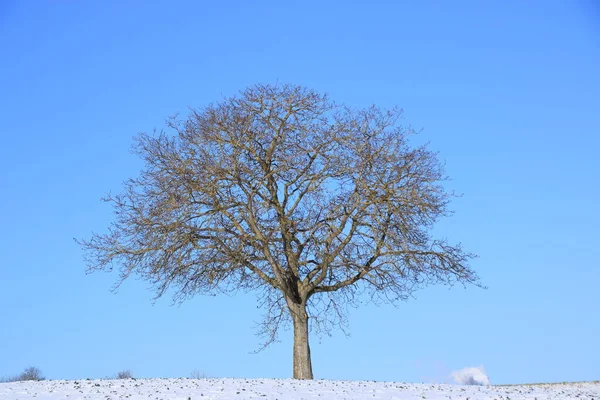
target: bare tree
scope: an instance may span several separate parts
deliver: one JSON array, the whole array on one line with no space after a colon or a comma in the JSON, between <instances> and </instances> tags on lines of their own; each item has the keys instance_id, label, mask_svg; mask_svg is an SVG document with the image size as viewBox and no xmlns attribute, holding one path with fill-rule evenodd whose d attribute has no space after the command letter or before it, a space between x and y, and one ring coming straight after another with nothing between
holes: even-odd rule
<instances>
[{"instance_id":1,"label":"bare tree","mask_svg":"<svg viewBox=\"0 0 600 400\"><path fill-rule=\"evenodd\" d=\"M133 274L152 282L158 298L171 288L177 302L197 294L259 289L266 313L261 332L266 335L266 345L275 339L281 322L293 322L293 377L301 379L313 379L309 342L309 315L312 329L329 329L343 322L346 306L363 296L389 301L404 300L416 289L430 283L478 283L477 277L467 263L472 256L459 247L431 237L430 230L439 217L446 216L450 194L441 186L446 177L436 155L425 147L409 147L408 138L414 131L399 124L401 109L383 110L375 106L365 109L353 109L331 102L328 97L302 87L286 85L255 85L236 96L194 111L186 119L171 118L168 123L174 134L162 132L137 136L135 150L146 163L139 176L125 182L123 193L104 199L114 205L116 216L107 234L94 234L90 240L79 241L85 250L89 270L110 270L117 264L121 275L117 285Z\"/></svg>"},{"instance_id":2,"label":"bare tree","mask_svg":"<svg viewBox=\"0 0 600 400\"><path fill-rule=\"evenodd\" d=\"M40 381L45 380L40 369L32 366L27 368L20 374L14 377L10 378L6 378L5 381L9 382L24 381Z\"/></svg>"},{"instance_id":3,"label":"bare tree","mask_svg":"<svg viewBox=\"0 0 600 400\"><path fill-rule=\"evenodd\" d=\"M131 371L131 370L126 369L128 370L123 370L118 372L115 376L115 379L133 379L133 375Z\"/></svg>"},{"instance_id":4,"label":"bare tree","mask_svg":"<svg viewBox=\"0 0 600 400\"><path fill-rule=\"evenodd\" d=\"M200 370L196 369L195 369L190 373L189 378L192 379L204 379L206 378L206 374L204 372L200 372Z\"/></svg>"}]
</instances>

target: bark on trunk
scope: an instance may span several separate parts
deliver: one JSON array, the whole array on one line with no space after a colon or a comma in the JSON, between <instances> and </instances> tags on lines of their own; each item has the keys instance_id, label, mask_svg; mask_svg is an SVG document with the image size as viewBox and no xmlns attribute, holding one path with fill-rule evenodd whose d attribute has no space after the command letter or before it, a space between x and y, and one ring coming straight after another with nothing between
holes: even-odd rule
<instances>
[{"instance_id":1,"label":"bark on trunk","mask_svg":"<svg viewBox=\"0 0 600 400\"><path fill-rule=\"evenodd\" d=\"M313 379L313 375L309 342L308 317L305 304L295 304L290 307L293 322L294 332L293 357L293 379Z\"/></svg>"}]
</instances>

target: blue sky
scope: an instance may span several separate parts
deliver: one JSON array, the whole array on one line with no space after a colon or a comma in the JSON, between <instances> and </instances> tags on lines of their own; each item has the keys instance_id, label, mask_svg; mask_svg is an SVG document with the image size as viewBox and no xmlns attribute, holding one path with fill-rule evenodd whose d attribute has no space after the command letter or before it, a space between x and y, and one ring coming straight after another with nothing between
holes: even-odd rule
<instances>
[{"instance_id":1,"label":"blue sky","mask_svg":"<svg viewBox=\"0 0 600 400\"><path fill-rule=\"evenodd\" d=\"M447 381L450 371L468 366L484 365L493 383L600 379L600 291L598 186L600 135L600 11L591 1L417 1L327 2L75 1L65 0L20 2L0 0L0 118L3 127L0 161L2 227L0 237L0 376L15 374L34 364L52 379L101 378L128 367L139 377L186 377L194 368L214 377L291 377L291 332L284 332L279 343L258 354L255 324L262 316L253 295L197 297L177 307L167 297L153 304L145 282L127 281L116 296L109 291L117 276L101 273L85 276L81 250L72 238L86 238L94 231L103 232L111 220L111 208L99 200L106 192L118 192L122 181L137 174L142 164L129 152L134 134L162 127L167 116L229 96L253 83L294 82L330 94L331 98L355 106L403 106L407 123L423 131L418 140L428 141L446 163L453 189L465 195L451 204L456 214L436 227L439 234L481 256L472 263L489 289L432 287L396 307L370 305L350 311L350 338L337 331L332 337L312 338L313 365L316 378L412 381Z\"/></svg>"}]
</instances>

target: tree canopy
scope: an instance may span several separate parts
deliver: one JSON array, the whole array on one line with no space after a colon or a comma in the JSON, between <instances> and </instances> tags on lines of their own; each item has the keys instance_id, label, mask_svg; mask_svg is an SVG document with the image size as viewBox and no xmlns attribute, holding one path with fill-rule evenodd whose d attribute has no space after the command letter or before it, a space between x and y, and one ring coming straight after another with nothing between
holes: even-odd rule
<instances>
[{"instance_id":1,"label":"tree canopy","mask_svg":"<svg viewBox=\"0 0 600 400\"><path fill-rule=\"evenodd\" d=\"M386 301L404 300L419 288L429 284L479 283L468 261L473 257L459 246L431 236L432 227L442 217L449 216L448 203L452 196L443 185L445 178L442 164L428 146L411 146L408 139L416 132L401 124L401 109L384 110L375 106L358 110L335 103L326 96L303 87L290 85L255 85L232 97L190 112L185 118L170 118L167 131L137 136L135 150L145 163L140 175L125 182L122 193L106 197L117 213L107 232L82 241L89 270L109 270L116 266L120 272L120 282L134 274L152 283L158 297L170 290L178 301L200 294L245 290L262 290L260 297L266 312L262 333L266 335L266 344L275 339L281 322L294 322L294 378L312 378L308 340L308 317L311 329L328 329L344 320L345 307L365 294Z\"/></svg>"}]
</instances>

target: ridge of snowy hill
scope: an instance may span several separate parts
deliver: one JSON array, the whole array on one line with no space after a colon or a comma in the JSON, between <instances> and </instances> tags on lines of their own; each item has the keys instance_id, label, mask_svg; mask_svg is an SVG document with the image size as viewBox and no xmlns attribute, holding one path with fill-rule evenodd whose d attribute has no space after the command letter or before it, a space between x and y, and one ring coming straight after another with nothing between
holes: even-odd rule
<instances>
[{"instance_id":1,"label":"ridge of snowy hill","mask_svg":"<svg viewBox=\"0 0 600 400\"><path fill-rule=\"evenodd\" d=\"M363 399L426 400L480 400L484 399L513 400L544 400L557 399L600 400L600 383L580 383L498 386L471 386L440 384L423 384L363 381L336 381L324 380L304 381L288 379L185 379L154 379L50 381L0 383L0 400L52 400L57 399L80 400L86 399L93 400L151 400L266 399L288 400L339 399L355 400Z\"/></svg>"}]
</instances>

